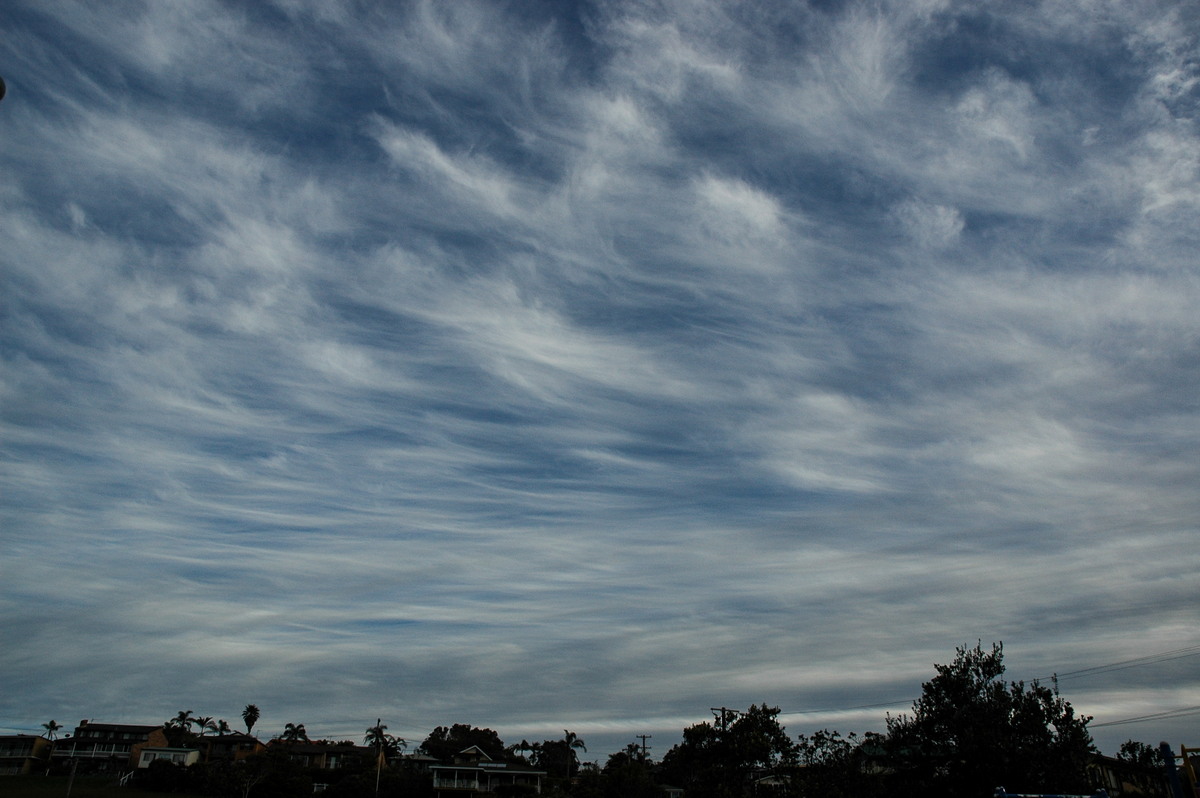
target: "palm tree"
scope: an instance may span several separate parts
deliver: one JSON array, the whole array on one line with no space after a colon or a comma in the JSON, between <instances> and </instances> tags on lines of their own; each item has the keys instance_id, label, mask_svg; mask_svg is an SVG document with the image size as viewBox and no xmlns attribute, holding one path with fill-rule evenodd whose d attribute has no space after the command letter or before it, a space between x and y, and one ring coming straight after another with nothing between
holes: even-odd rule
<instances>
[{"instance_id":1,"label":"palm tree","mask_svg":"<svg viewBox=\"0 0 1200 798\"><path fill-rule=\"evenodd\" d=\"M242 716L247 728L247 734L251 733L253 727L260 717L260 709L254 704L248 704L243 711Z\"/></svg>"},{"instance_id":2,"label":"palm tree","mask_svg":"<svg viewBox=\"0 0 1200 798\"><path fill-rule=\"evenodd\" d=\"M376 725L367 729L363 744L376 748L377 758L377 772L375 790L375 794L378 795L380 776L383 763L387 756L397 754L408 746L404 739L386 733L387 726L383 724L381 719L377 719Z\"/></svg>"},{"instance_id":3,"label":"palm tree","mask_svg":"<svg viewBox=\"0 0 1200 798\"><path fill-rule=\"evenodd\" d=\"M204 735L206 731L215 731L214 719L210 716L200 716L193 719L199 731L200 736Z\"/></svg>"},{"instance_id":4,"label":"palm tree","mask_svg":"<svg viewBox=\"0 0 1200 798\"><path fill-rule=\"evenodd\" d=\"M198 719L193 717L193 710L180 710L175 718L171 719L166 725L185 730L190 730L191 726L196 723Z\"/></svg>"},{"instance_id":5,"label":"palm tree","mask_svg":"<svg viewBox=\"0 0 1200 798\"><path fill-rule=\"evenodd\" d=\"M46 774L49 775L51 762L52 764L56 737L56 733L64 727L56 722L52 718L49 722L41 724L45 731L43 736L51 742L50 749L50 753L47 762Z\"/></svg>"},{"instance_id":6,"label":"palm tree","mask_svg":"<svg viewBox=\"0 0 1200 798\"><path fill-rule=\"evenodd\" d=\"M526 758L525 754L538 748L537 744L531 744L527 739L522 739L522 741L518 744L510 746L510 751L514 753L517 752L521 752L521 759L525 760Z\"/></svg>"},{"instance_id":7,"label":"palm tree","mask_svg":"<svg viewBox=\"0 0 1200 798\"><path fill-rule=\"evenodd\" d=\"M586 746L583 740L574 733L568 730L564 730L564 736L563 741L566 745L567 749L567 777L569 780L572 767L577 757L573 749L580 749L586 752Z\"/></svg>"},{"instance_id":8,"label":"palm tree","mask_svg":"<svg viewBox=\"0 0 1200 798\"><path fill-rule=\"evenodd\" d=\"M287 723L280 739L292 743L304 741L305 742L309 741L304 724L299 724Z\"/></svg>"},{"instance_id":9,"label":"palm tree","mask_svg":"<svg viewBox=\"0 0 1200 798\"><path fill-rule=\"evenodd\" d=\"M225 719L221 719L217 721L214 730L220 737L231 732L231 728Z\"/></svg>"},{"instance_id":10,"label":"palm tree","mask_svg":"<svg viewBox=\"0 0 1200 798\"><path fill-rule=\"evenodd\" d=\"M193 715L192 710L180 710L175 717L165 722L163 728L171 745L177 747L185 745L191 737L191 727L198 721Z\"/></svg>"}]
</instances>

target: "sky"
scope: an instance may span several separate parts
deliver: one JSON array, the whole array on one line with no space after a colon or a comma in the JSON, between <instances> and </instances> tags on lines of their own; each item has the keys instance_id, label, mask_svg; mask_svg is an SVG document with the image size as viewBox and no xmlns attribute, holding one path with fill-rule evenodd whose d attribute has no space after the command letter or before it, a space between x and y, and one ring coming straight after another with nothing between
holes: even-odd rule
<instances>
[{"instance_id":1,"label":"sky","mask_svg":"<svg viewBox=\"0 0 1200 798\"><path fill-rule=\"evenodd\" d=\"M494 728L507 743L578 733L599 760L644 733L658 757L714 707L780 706L789 733L881 731L960 646L1003 642L1009 679L1061 678L1060 687L1109 754L1125 739L1200 744L1200 5L1152 0L712 2L708 0L447 2L9 0L0 9L0 363L0 729L39 732L45 720L158 723L185 709L239 723L245 704L259 705L263 736L302 722L313 736L356 739L378 718L410 742L453 722Z\"/></svg>"}]
</instances>

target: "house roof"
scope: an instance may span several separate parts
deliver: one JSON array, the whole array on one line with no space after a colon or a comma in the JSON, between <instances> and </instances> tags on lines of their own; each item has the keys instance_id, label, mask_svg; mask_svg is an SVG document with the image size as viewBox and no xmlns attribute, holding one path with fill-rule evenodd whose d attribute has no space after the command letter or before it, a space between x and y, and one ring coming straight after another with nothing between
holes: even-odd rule
<instances>
[{"instance_id":1,"label":"house roof","mask_svg":"<svg viewBox=\"0 0 1200 798\"><path fill-rule=\"evenodd\" d=\"M140 733L147 734L152 731L162 728L163 724L152 725L109 723L100 723L88 721L82 723L76 727L76 732L83 730L122 733Z\"/></svg>"},{"instance_id":2,"label":"house roof","mask_svg":"<svg viewBox=\"0 0 1200 798\"><path fill-rule=\"evenodd\" d=\"M245 732L237 731L232 731L222 734L217 734L201 735L205 740L240 739L258 740L258 738Z\"/></svg>"},{"instance_id":3,"label":"house roof","mask_svg":"<svg viewBox=\"0 0 1200 798\"><path fill-rule=\"evenodd\" d=\"M283 748L294 753L361 753L370 754L374 752L374 748L354 745L343 745L322 740L312 741L303 741L291 742L277 738L269 741L268 746Z\"/></svg>"},{"instance_id":4,"label":"house roof","mask_svg":"<svg viewBox=\"0 0 1200 798\"><path fill-rule=\"evenodd\" d=\"M435 757L419 752L414 752L412 753L404 754L404 758L416 762L436 763L440 761Z\"/></svg>"}]
</instances>

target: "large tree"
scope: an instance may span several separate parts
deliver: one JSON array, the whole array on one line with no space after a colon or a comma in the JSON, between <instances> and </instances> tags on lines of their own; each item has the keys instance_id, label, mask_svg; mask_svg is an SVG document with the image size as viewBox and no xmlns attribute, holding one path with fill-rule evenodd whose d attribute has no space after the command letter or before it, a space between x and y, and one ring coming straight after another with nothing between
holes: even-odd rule
<instances>
[{"instance_id":1,"label":"large tree","mask_svg":"<svg viewBox=\"0 0 1200 798\"><path fill-rule=\"evenodd\" d=\"M1132 767L1121 778L1135 785L1143 794L1153 795L1161 791L1165 769L1160 748L1141 742L1130 739L1122 743L1116 758L1128 763Z\"/></svg>"},{"instance_id":2,"label":"large tree","mask_svg":"<svg viewBox=\"0 0 1200 798\"><path fill-rule=\"evenodd\" d=\"M610 755L600 774L599 783L599 792L606 798L656 798L662 794L661 788L655 782L652 763L645 754L644 750L635 742L630 742L624 750Z\"/></svg>"},{"instance_id":3,"label":"large tree","mask_svg":"<svg viewBox=\"0 0 1200 798\"><path fill-rule=\"evenodd\" d=\"M579 769L577 750L586 750L585 742L573 732L564 729L564 738L557 740L546 740L533 746L532 765L544 770L553 777L569 780Z\"/></svg>"},{"instance_id":4,"label":"large tree","mask_svg":"<svg viewBox=\"0 0 1200 798\"><path fill-rule=\"evenodd\" d=\"M930 797L987 798L999 786L1013 792L1056 793L1087 792L1086 765L1095 750L1087 726L1091 718L1076 715L1071 705L1059 695L1056 684L1004 682L1003 647L998 642L987 652L979 642L974 648L958 647L953 663L935 666L936 676L923 685L921 697L914 702L911 715L887 718L887 745L890 766L896 770L892 792Z\"/></svg>"},{"instance_id":5,"label":"large tree","mask_svg":"<svg viewBox=\"0 0 1200 798\"><path fill-rule=\"evenodd\" d=\"M704 722L685 729L682 742L671 749L663 759L662 768L667 780L685 787L688 795L697 798L729 798L751 794L756 781L772 776L787 778L796 763L796 748L777 719L780 709L753 705L745 712L720 709L713 723Z\"/></svg>"},{"instance_id":6,"label":"large tree","mask_svg":"<svg viewBox=\"0 0 1200 798\"><path fill-rule=\"evenodd\" d=\"M479 728L464 724L454 724L449 728L442 726L436 727L419 747L422 752L441 761L449 761L456 754L472 746L477 746L493 760L503 761L511 756L497 732L489 728Z\"/></svg>"},{"instance_id":7,"label":"large tree","mask_svg":"<svg viewBox=\"0 0 1200 798\"><path fill-rule=\"evenodd\" d=\"M881 794L880 778L868 765L866 760L872 753L882 750L879 734L868 732L863 740L853 733L844 738L836 731L825 729L814 732L811 736L801 735L797 738L797 751L801 767L797 770L794 785L797 794L814 798L857 798L862 795Z\"/></svg>"}]
</instances>

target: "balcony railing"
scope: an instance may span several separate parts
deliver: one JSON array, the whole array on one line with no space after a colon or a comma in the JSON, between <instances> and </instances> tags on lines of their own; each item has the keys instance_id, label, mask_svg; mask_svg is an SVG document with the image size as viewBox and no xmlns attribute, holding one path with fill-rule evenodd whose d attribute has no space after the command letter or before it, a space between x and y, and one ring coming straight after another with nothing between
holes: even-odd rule
<instances>
[{"instance_id":1,"label":"balcony railing","mask_svg":"<svg viewBox=\"0 0 1200 798\"><path fill-rule=\"evenodd\" d=\"M117 756L128 758L131 752L129 745L111 745L105 746L70 748L56 748L53 753L54 758L82 758L86 759L99 758L106 758Z\"/></svg>"},{"instance_id":2,"label":"balcony railing","mask_svg":"<svg viewBox=\"0 0 1200 798\"><path fill-rule=\"evenodd\" d=\"M481 788L478 778L463 778L439 776L435 776L434 781L434 785L435 789L450 789L473 790L477 791Z\"/></svg>"}]
</instances>

